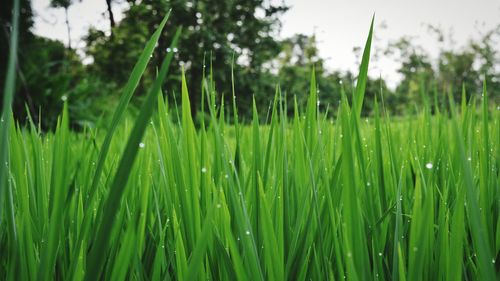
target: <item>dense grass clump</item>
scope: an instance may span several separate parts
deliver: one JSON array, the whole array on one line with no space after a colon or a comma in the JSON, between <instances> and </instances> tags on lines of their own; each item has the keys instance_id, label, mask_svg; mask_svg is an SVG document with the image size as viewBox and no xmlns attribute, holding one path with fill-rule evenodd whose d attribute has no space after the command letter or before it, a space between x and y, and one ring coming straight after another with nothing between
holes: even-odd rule
<instances>
[{"instance_id":1,"label":"dense grass clump","mask_svg":"<svg viewBox=\"0 0 500 281\"><path fill-rule=\"evenodd\" d=\"M489 110L486 87L480 100L464 101L458 109L450 98L449 109L441 109L426 102L419 115L392 119L385 113L383 102L375 104L375 117L364 120L360 118L367 72L372 31L368 38L351 107L344 94L336 120L330 120L318 108L314 74L307 106L303 111L296 106L292 118L285 113L286 103L278 87L267 120L261 120L254 105L252 124L239 124L234 98L230 106L234 123L227 124L227 105L215 103L217 92L208 80L203 87L204 111L211 117L197 128L192 119L186 80L182 81L182 110L179 116L170 114L169 106L162 97L160 88L173 56L167 56L137 118L130 120L122 116L165 24L166 18L148 43L131 76L108 130L88 129L80 133L70 131L66 104L55 133L41 133L34 124L23 129L10 122L2 134L8 136L9 153L3 171L7 174L0 229L0 280L344 280L494 280L499 277L500 224L499 219L500 197L499 183L500 115L498 110Z\"/></svg>"}]
</instances>

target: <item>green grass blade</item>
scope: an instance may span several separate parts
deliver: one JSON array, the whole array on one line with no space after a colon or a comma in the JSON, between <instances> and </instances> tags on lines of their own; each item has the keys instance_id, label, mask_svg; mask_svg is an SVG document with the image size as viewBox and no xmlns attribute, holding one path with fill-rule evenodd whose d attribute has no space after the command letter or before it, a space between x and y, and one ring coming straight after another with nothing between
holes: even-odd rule
<instances>
[{"instance_id":1,"label":"green grass blade","mask_svg":"<svg viewBox=\"0 0 500 281\"><path fill-rule=\"evenodd\" d=\"M149 120L153 112L155 102L164 80L168 72L173 56L173 52L168 53L163 62L159 73L142 106L131 133L110 189L108 197L103 207L103 217L100 223L97 231L96 240L92 246L89 256L88 263L88 271L85 277L86 280L95 280L99 279L100 273L106 257L102 252L107 250L113 226L114 219L119 210L120 201L124 193L128 178L138 151L140 143ZM180 28L176 34L172 42L172 46L176 46L180 33Z\"/></svg>"},{"instance_id":2,"label":"green grass blade","mask_svg":"<svg viewBox=\"0 0 500 281\"><path fill-rule=\"evenodd\" d=\"M366 85L368 77L368 66L369 64L371 47L373 30L374 20L375 17L373 16L370 27L369 35L365 44L358 76L357 81L356 88L354 93L353 104L353 110L356 117L359 118L361 114L361 110L363 105L363 100L364 98Z\"/></svg>"},{"instance_id":3,"label":"green grass blade","mask_svg":"<svg viewBox=\"0 0 500 281\"><path fill-rule=\"evenodd\" d=\"M8 184L7 180L8 176L8 168L3 165L9 162L9 133L12 115L12 106L15 90L17 55L18 46L19 16L19 0L13 0L14 2L12 14L12 27L10 37L9 55L7 65L6 77L3 96L3 107L0 116L0 161L1 165L0 172L0 226L2 221L3 216L2 216L4 197ZM1 80L4 77L0 77Z\"/></svg>"}]
</instances>

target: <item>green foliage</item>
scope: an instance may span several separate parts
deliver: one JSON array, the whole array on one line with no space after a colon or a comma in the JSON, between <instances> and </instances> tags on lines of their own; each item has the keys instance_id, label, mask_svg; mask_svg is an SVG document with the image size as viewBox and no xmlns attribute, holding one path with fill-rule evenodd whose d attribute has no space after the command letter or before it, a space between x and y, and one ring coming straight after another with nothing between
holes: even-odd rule
<instances>
[{"instance_id":1,"label":"green foliage","mask_svg":"<svg viewBox=\"0 0 500 281\"><path fill-rule=\"evenodd\" d=\"M172 31L165 31L159 41L157 49L152 59L154 65L158 65L169 51L175 52L176 63L182 64L186 70L187 79L193 87L189 90L193 115L198 111L200 100L201 78L206 65L210 63L215 75L214 80L221 92L230 93L231 81L227 72L230 68L233 55L238 63L235 73L238 83L235 83L240 105L250 105L251 96L273 88L272 83L252 83L257 80L264 80L265 73L262 65L275 57L279 50L279 45L275 37L278 26L278 15L287 9L283 6L274 6L261 1L188 1L184 0L168 1L129 1L130 7L125 13L124 18L112 31L112 37L98 30L92 29L86 38L88 54L94 58L93 70L101 76L106 76L120 84L124 82L150 31L155 28L165 13L171 8L174 12L171 21L172 25L184 27L179 46L173 50L167 50L173 35ZM180 72L176 69L168 78L164 89L170 92L179 91L171 86L180 80ZM153 66L144 77L143 85L150 85L156 71Z\"/></svg>"},{"instance_id":2,"label":"green foliage","mask_svg":"<svg viewBox=\"0 0 500 281\"><path fill-rule=\"evenodd\" d=\"M174 65L183 65L188 83L193 116L201 107L202 75L211 69L214 76L212 80L218 92L223 93L215 99L232 105L232 92L238 100L234 108L239 110L240 123L248 123L251 119L253 98L259 108L269 108L277 83L286 99L286 113L293 116L295 99L300 107L305 107L308 97L310 71L315 68L317 93L321 111L328 111L330 117L336 117L339 108L342 90L351 104L357 78L353 73L328 70L318 51L316 36L297 35L279 40L280 16L288 9L282 4L275 6L267 1L189 1L185 0L165 1L128 1L129 7L119 23L111 22L112 29L110 33L91 28L85 38L86 65L75 51L59 42L32 35L33 14L29 0L20 0L19 59L14 105L14 118L26 125L28 113L45 130L54 129L65 98L69 100L68 109L71 129L80 129L86 125L106 127L134 64L149 36L170 7L175 11L171 20L173 25L184 27L179 46L174 51ZM488 83L492 108L500 102L500 58L495 44L500 34L499 28L482 33L479 40L472 40L461 49L453 48L442 31L433 27L442 45L437 58L432 57L410 38L404 37L390 44L385 53L400 62L399 72L403 80L394 88L389 88L383 78L367 77L362 116L373 116L375 96L381 100L382 93L386 110L394 115L417 114L417 107L429 103L444 107L448 105L445 93L451 92L456 103L461 99L463 85L467 101L480 95L483 78ZM174 31L165 28L152 57L151 62L138 84L136 99L132 99L133 115L156 78L157 69L168 50ZM3 1L0 16L2 32L0 36L0 78L5 76L12 5L11 1ZM162 88L168 93L166 97L176 110L176 100L180 100L181 67L174 67ZM51 7L69 9L73 1L67 0L53 0ZM194 119L197 126L210 117L206 114ZM262 110L259 117L266 118L268 111ZM228 121L233 122L234 112ZM106 1L110 8L113 1ZM230 105L226 110L235 111ZM5 81L1 78L0 88Z\"/></svg>"},{"instance_id":3,"label":"green foliage","mask_svg":"<svg viewBox=\"0 0 500 281\"><path fill-rule=\"evenodd\" d=\"M88 73L75 51L67 49L61 42L52 40L34 35L31 31L32 17L30 1L20 0L21 6L19 28L19 38L18 63L16 69L15 98L13 102L14 118L25 125L29 114L35 123L39 123L44 130L56 128L57 116L62 109L64 100L71 100L68 110L71 118L73 128L81 128L85 124L96 124L101 115L113 107L117 99L115 83ZM7 11L12 10L9 6L10 1L4 1L7 7L0 9L2 16L2 33L0 37L0 84L3 90L9 43L7 41L10 32L9 25L10 20L3 19L7 16Z\"/></svg>"},{"instance_id":4,"label":"green foliage","mask_svg":"<svg viewBox=\"0 0 500 281\"><path fill-rule=\"evenodd\" d=\"M459 49L454 47L453 39L445 40L445 34L439 29L431 26L430 29L438 34L438 42L441 46L437 59L433 59L422 47L414 43L411 38L404 37L390 44L383 54L397 58L401 65L398 71L402 77L402 81L398 84L395 95L390 102L394 104L394 113L414 112L414 108L408 108L408 104L418 104L423 105L425 101L424 93L432 93L433 99L442 106L448 106L446 94L437 94L450 91L455 101L460 101L462 94L462 87L465 87L467 100L474 96L480 96L483 80L490 86L490 95L492 100L496 102L500 101L500 77L497 69L500 64L500 56L494 45L495 40L500 37L500 25L484 34L480 34L481 38L477 40L472 40L465 46Z\"/></svg>"}]
</instances>

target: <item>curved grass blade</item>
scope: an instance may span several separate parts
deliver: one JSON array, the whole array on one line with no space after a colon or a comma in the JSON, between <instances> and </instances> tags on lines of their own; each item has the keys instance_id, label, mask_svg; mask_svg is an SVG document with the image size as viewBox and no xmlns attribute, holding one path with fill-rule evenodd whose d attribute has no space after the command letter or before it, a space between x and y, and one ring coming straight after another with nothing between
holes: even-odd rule
<instances>
[{"instance_id":1,"label":"curved grass blade","mask_svg":"<svg viewBox=\"0 0 500 281\"><path fill-rule=\"evenodd\" d=\"M170 14L170 10L160 24L158 28L147 43L136 64L133 69L128 81L124 89L118 105L113 115L111 123L100 150L98 158L96 162L96 168L92 183L88 192L88 197L87 201L90 205L94 200L96 192L104 167L105 162L110 148L111 142L118 125L123 118L127 107L149 62L149 61ZM76 245L75 255L78 255L84 237L89 230L92 216L92 212L86 212L83 221L83 226L80 231ZM74 274L75 269L73 266L70 276Z\"/></svg>"},{"instance_id":2,"label":"curved grass blade","mask_svg":"<svg viewBox=\"0 0 500 281\"><path fill-rule=\"evenodd\" d=\"M107 198L102 210L103 217L98 228L96 240L90 252L88 262L88 271L85 277L86 280L98 280L106 255L102 252L107 250L113 226L113 222L118 212L121 199L125 191L129 175L135 160L139 146L149 120L153 112L154 104L156 100L156 96L159 92L165 78L168 72L173 56L173 52L169 52L163 62L160 71L141 108L124 151ZM177 46L177 42L179 38L181 29L179 28L172 42L172 47Z\"/></svg>"}]
</instances>

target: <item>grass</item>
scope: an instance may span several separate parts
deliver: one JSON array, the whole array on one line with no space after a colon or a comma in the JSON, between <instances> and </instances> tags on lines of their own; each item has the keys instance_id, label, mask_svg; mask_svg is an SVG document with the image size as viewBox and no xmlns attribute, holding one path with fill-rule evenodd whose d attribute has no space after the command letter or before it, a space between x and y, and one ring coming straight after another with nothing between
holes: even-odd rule
<instances>
[{"instance_id":1,"label":"grass","mask_svg":"<svg viewBox=\"0 0 500 281\"><path fill-rule=\"evenodd\" d=\"M428 102L418 115L393 119L386 113L382 99L375 104L375 117L365 120L360 117L368 67L372 27L365 47L356 89L351 100L344 95L335 121L318 110L314 72L307 107L303 111L295 105L295 114L290 117L285 114L286 102L278 86L268 119L262 121L254 104L252 124L239 124L234 98L232 106L215 103L217 92L209 78L202 88L209 120L196 129L191 116L187 83L182 79L181 116L172 115L159 89L173 57L167 56L137 118L125 118L124 112L166 21L166 17L147 45L130 78L108 132L91 129L78 133L70 131L66 104L54 133L41 133L34 124L25 128L18 127L11 118L1 132L9 141L3 143L8 150L7 166L2 166L4 193L9 198L1 205L0 250L0 280L344 280L495 280L499 278L500 228L499 152L500 136L500 111L489 111L486 86L482 98L463 101L459 109L450 98L450 109L434 108ZM233 125L224 121L233 114Z\"/></svg>"}]
</instances>

